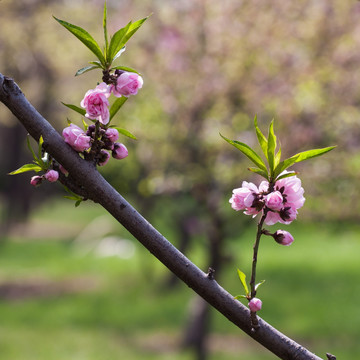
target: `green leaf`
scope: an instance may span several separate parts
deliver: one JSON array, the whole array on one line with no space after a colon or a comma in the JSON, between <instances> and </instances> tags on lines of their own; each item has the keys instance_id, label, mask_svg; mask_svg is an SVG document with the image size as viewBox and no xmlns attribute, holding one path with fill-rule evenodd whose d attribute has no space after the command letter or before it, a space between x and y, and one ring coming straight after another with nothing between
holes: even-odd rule
<instances>
[{"instance_id":1,"label":"green leaf","mask_svg":"<svg viewBox=\"0 0 360 360\"><path fill-rule=\"evenodd\" d=\"M136 136L135 136L128 131L124 129L117 127L112 127L114 128L121 134L135 140L137 140Z\"/></svg>"},{"instance_id":2,"label":"green leaf","mask_svg":"<svg viewBox=\"0 0 360 360\"><path fill-rule=\"evenodd\" d=\"M37 156L36 156L34 151L31 146L30 141L30 136L28 133L27 140L27 146L30 151L32 154L34 161L37 161L38 160Z\"/></svg>"},{"instance_id":3,"label":"green leaf","mask_svg":"<svg viewBox=\"0 0 360 360\"><path fill-rule=\"evenodd\" d=\"M242 298L248 299L247 298L247 296L243 295L238 295L234 297L234 299L239 300Z\"/></svg>"},{"instance_id":4,"label":"green leaf","mask_svg":"<svg viewBox=\"0 0 360 360\"><path fill-rule=\"evenodd\" d=\"M75 105L63 103L62 101L62 104L78 113L84 116L85 116L86 112L86 110Z\"/></svg>"},{"instance_id":5,"label":"green leaf","mask_svg":"<svg viewBox=\"0 0 360 360\"><path fill-rule=\"evenodd\" d=\"M299 172L292 171L290 172L289 172L285 174L281 175L276 178L276 181L281 179L297 175L298 173Z\"/></svg>"},{"instance_id":6,"label":"green leaf","mask_svg":"<svg viewBox=\"0 0 360 360\"><path fill-rule=\"evenodd\" d=\"M248 169L248 170L257 174L263 177L268 180L268 172L261 169L259 168L251 167L249 168Z\"/></svg>"},{"instance_id":7,"label":"green leaf","mask_svg":"<svg viewBox=\"0 0 360 360\"><path fill-rule=\"evenodd\" d=\"M82 199L75 202L75 207L78 207L81 203L83 200Z\"/></svg>"},{"instance_id":8,"label":"green leaf","mask_svg":"<svg viewBox=\"0 0 360 360\"><path fill-rule=\"evenodd\" d=\"M82 121L85 131L87 131L89 126L84 120L82 117Z\"/></svg>"},{"instance_id":9,"label":"green leaf","mask_svg":"<svg viewBox=\"0 0 360 360\"><path fill-rule=\"evenodd\" d=\"M129 22L126 26L118 30L112 37L109 45L107 61L111 64L115 56L120 50L124 47L125 43L123 40L131 24L131 22Z\"/></svg>"},{"instance_id":10,"label":"green leaf","mask_svg":"<svg viewBox=\"0 0 360 360\"><path fill-rule=\"evenodd\" d=\"M266 138L258 126L257 120L257 116L254 117L254 122L256 133L258 140L259 143L267 159L267 154L268 142Z\"/></svg>"},{"instance_id":11,"label":"green leaf","mask_svg":"<svg viewBox=\"0 0 360 360\"><path fill-rule=\"evenodd\" d=\"M75 76L78 76L83 74L89 71L100 68L102 67L98 65L89 65L91 66L87 66L80 69L75 73Z\"/></svg>"},{"instance_id":12,"label":"green leaf","mask_svg":"<svg viewBox=\"0 0 360 360\"><path fill-rule=\"evenodd\" d=\"M105 48L104 52L106 60L107 60L108 56L108 51L109 47L108 40L107 21L107 9L106 0L104 4L103 21L104 38L105 42Z\"/></svg>"},{"instance_id":13,"label":"green leaf","mask_svg":"<svg viewBox=\"0 0 360 360\"><path fill-rule=\"evenodd\" d=\"M112 67L111 70L115 70L117 69L129 72L137 73L135 74L142 75L139 72L132 68L124 66L114 66L116 67Z\"/></svg>"},{"instance_id":14,"label":"green leaf","mask_svg":"<svg viewBox=\"0 0 360 360\"><path fill-rule=\"evenodd\" d=\"M268 138L267 143L268 141L267 148L267 157L269 165L270 171L270 175L272 178L274 173L275 167L275 159L276 141L276 137L274 133L273 125L273 121L271 121L269 128Z\"/></svg>"},{"instance_id":15,"label":"green leaf","mask_svg":"<svg viewBox=\"0 0 360 360\"><path fill-rule=\"evenodd\" d=\"M117 99L112 105L109 111L110 111L110 121L113 118L123 105L127 100L128 98L123 96L119 98L117 98Z\"/></svg>"},{"instance_id":16,"label":"green leaf","mask_svg":"<svg viewBox=\"0 0 360 360\"><path fill-rule=\"evenodd\" d=\"M33 171L38 172L42 170L43 169L39 166L35 164L25 164L18 169L9 173L9 175L14 175L30 171Z\"/></svg>"},{"instance_id":17,"label":"green leaf","mask_svg":"<svg viewBox=\"0 0 360 360\"><path fill-rule=\"evenodd\" d=\"M112 62L113 62L119 57L120 57L123 52L125 52L126 48L126 46L123 46L116 54L113 59Z\"/></svg>"},{"instance_id":18,"label":"green leaf","mask_svg":"<svg viewBox=\"0 0 360 360\"><path fill-rule=\"evenodd\" d=\"M275 156L274 167L276 168L280 162L281 158L281 146L279 146L279 149Z\"/></svg>"},{"instance_id":19,"label":"green leaf","mask_svg":"<svg viewBox=\"0 0 360 360\"><path fill-rule=\"evenodd\" d=\"M120 54L117 53L123 48L126 43L142 25L148 18L147 17L134 22L135 23L129 22L127 25L116 32L111 39L109 47L109 55L107 59L108 63L112 63Z\"/></svg>"},{"instance_id":20,"label":"green leaf","mask_svg":"<svg viewBox=\"0 0 360 360\"><path fill-rule=\"evenodd\" d=\"M239 150L246 156L258 167L263 170L267 172L267 170L266 166L263 161L255 151L247 145L243 143L236 141L229 140L229 139L220 134L221 137L230 144L237 148Z\"/></svg>"},{"instance_id":21,"label":"green leaf","mask_svg":"<svg viewBox=\"0 0 360 360\"><path fill-rule=\"evenodd\" d=\"M42 157L42 146L44 142L42 134L39 139L38 148L38 159L41 159Z\"/></svg>"},{"instance_id":22,"label":"green leaf","mask_svg":"<svg viewBox=\"0 0 360 360\"><path fill-rule=\"evenodd\" d=\"M258 287L264 283L266 281L264 280L261 281L257 284L255 286L255 291L257 291Z\"/></svg>"},{"instance_id":23,"label":"green leaf","mask_svg":"<svg viewBox=\"0 0 360 360\"><path fill-rule=\"evenodd\" d=\"M296 162L300 162L315 157L320 156L330 151L336 147L337 146L332 146L328 147L319 149L314 149L298 153L298 157L296 161Z\"/></svg>"},{"instance_id":24,"label":"green leaf","mask_svg":"<svg viewBox=\"0 0 360 360\"><path fill-rule=\"evenodd\" d=\"M289 167L296 163L307 160L314 157L320 156L330 151L336 147L337 146L331 146L326 148L318 149L314 149L302 152L299 153L279 163L274 172L274 178L275 178L279 175L285 170Z\"/></svg>"},{"instance_id":25,"label":"green leaf","mask_svg":"<svg viewBox=\"0 0 360 360\"><path fill-rule=\"evenodd\" d=\"M250 294L249 293L249 292L246 281L246 276L241 270L237 269L238 275L241 282L244 288L246 295Z\"/></svg>"},{"instance_id":26,"label":"green leaf","mask_svg":"<svg viewBox=\"0 0 360 360\"><path fill-rule=\"evenodd\" d=\"M63 26L75 36L90 50L96 55L99 60L100 60L101 64L105 66L105 59L103 54L98 44L94 39L87 31L80 27L61 20L55 17L53 18Z\"/></svg>"}]
</instances>

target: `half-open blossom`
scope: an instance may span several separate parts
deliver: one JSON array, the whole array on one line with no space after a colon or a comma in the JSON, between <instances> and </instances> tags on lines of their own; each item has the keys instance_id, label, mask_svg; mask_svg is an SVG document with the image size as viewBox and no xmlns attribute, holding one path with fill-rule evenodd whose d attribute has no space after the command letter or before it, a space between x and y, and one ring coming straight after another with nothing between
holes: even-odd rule
<instances>
[{"instance_id":1,"label":"half-open blossom","mask_svg":"<svg viewBox=\"0 0 360 360\"><path fill-rule=\"evenodd\" d=\"M112 152L112 156L116 159L123 159L127 157L128 155L128 151L125 145L121 143L115 143Z\"/></svg>"},{"instance_id":2,"label":"half-open blossom","mask_svg":"<svg viewBox=\"0 0 360 360\"><path fill-rule=\"evenodd\" d=\"M242 186L241 188L234 189L233 192L232 196L229 201L231 205L232 208L237 211L243 210L252 211L250 208L251 208L256 198L257 192L258 194L258 189L255 184L249 182L243 181ZM254 210L258 212L254 206Z\"/></svg>"},{"instance_id":3,"label":"half-open blossom","mask_svg":"<svg viewBox=\"0 0 360 360\"><path fill-rule=\"evenodd\" d=\"M117 81L116 85L110 85L110 89L113 94L117 97L119 97L123 96L127 97L131 95L136 95L138 91L138 89L142 88L143 84L143 80L141 76L135 73L129 72L122 72L118 78L117 77Z\"/></svg>"},{"instance_id":4,"label":"half-open blossom","mask_svg":"<svg viewBox=\"0 0 360 360\"><path fill-rule=\"evenodd\" d=\"M41 176L33 176L30 181L30 184L34 186L36 186L40 185L43 180L43 177Z\"/></svg>"},{"instance_id":5,"label":"half-open blossom","mask_svg":"<svg viewBox=\"0 0 360 360\"><path fill-rule=\"evenodd\" d=\"M274 234L273 236L276 242L282 245L287 246L291 245L291 244L294 240L293 236L288 232L284 230L277 230Z\"/></svg>"},{"instance_id":6,"label":"half-open blossom","mask_svg":"<svg viewBox=\"0 0 360 360\"><path fill-rule=\"evenodd\" d=\"M262 305L262 301L259 299L255 297L251 299L248 304L249 307L252 312L256 312L260 310L261 310Z\"/></svg>"},{"instance_id":7,"label":"half-open blossom","mask_svg":"<svg viewBox=\"0 0 360 360\"><path fill-rule=\"evenodd\" d=\"M85 116L90 119L99 120L102 124L106 125L109 121L110 117L108 96L110 96L109 86L104 82L100 84L94 89L88 90L80 104L84 108L87 110Z\"/></svg>"},{"instance_id":8,"label":"half-open blossom","mask_svg":"<svg viewBox=\"0 0 360 360\"><path fill-rule=\"evenodd\" d=\"M56 170L49 170L44 176L46 180L48 180L50 182L56 182L58 180L59 174Z\"/></svg>"},{"instance_id":9,"label":"half-open blossom","mask_svg":"<svg viewBox=\"0 0 360 360\"><path fill-rule=\"evenodd\" d=\"M82 152L90 148L91 144L91 138L85 134L83 130L77 126L73 124L69 124L71 125L67 127L63 130L62 134L66 143L67 143L75 150L79 152Z\"/></svg>"}]
</instances>

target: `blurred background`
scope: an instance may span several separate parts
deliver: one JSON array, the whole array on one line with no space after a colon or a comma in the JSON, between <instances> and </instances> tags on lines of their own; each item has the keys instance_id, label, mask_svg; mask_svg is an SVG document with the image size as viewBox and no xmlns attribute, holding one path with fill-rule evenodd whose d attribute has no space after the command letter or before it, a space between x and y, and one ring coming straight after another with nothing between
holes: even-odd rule
<instances>
[{"instance_id":1,"label":"blurred background","mask_svg":"<svg viewBox=\"0 0 360 360\"><path fill-rule=\"evenodd\" d=\"M248 172L249 160L219 137L219 133L257 147L252 118L257 114L260 126L265 134L272 118L285 157L307 149L336 145L337 149L322 157L297 165L307 200L296 221L285 228L295 236L295 243L286 249L264 238L259 255L258 279L267 279L259 294L264 304L260 315L278 329L323 357L329 351L344 360L360 357L360 313L357 305L360 299L358 254L360 250L360 194L358 182L360 170L360 75L360 2L345 0L255 1L216 0L107 0L110 35L129 21L153 14L128 44L118 63L139 70L144 78L144 88L127 102L114 121L137 136L138 140L122 139L129 150L129 157L120 162L113 160L101 171L108 181L172 242L204 271L210 266L215 267L217 281L235 296L242 291L236 272L237 267L250 275L251 252L255 231L255 221L230 209L228 202L233 188L240 187L243 180L259 183L261 179ZM64 192L59 184L46 184L34 189L29 183L31 173L11 177L6 174L32 160L26 146L26 132L5 106L0 106L0 350L6 359L240 359L263 360L276 358L211 309L175 278L99 206L85 202L77 209L72 202L63 199ZM74 73L94 58L88 49L54 20L52 15L85 28L102 44L102 0L1 0L0 5L0 73L14 78L33 105L59 132L67 125L67 117L80 126L81 118L64 107L61 102L79 104L86 91L101 81L101 73L93 71L76 78Z\"/></svg>"}]
</instances>

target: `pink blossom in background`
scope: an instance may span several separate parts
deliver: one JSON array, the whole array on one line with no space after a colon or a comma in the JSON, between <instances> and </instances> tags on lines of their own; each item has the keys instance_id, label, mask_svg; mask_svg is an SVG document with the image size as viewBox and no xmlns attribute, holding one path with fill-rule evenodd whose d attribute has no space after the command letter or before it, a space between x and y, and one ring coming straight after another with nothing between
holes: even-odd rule
<instances>
[{"instance_id":1,"label":"pink blossom in background","mask_svg":"<svg viewBox=\"0 0 360 360\"><path fill-rule=\"evenodd\" d=\"M119 133L118 130L117 130L113 128L108 128L105 133L106 137L112 142L116 142L117 141L119 137Z\"/></svg>"},{"instance_id":2,"label":"pink blossom in background","mask_svg":"<svg viewBox=\"0 0 360 360\"><path fill-rule=\"evenodd\" d=\"M288 232L284 230L277 230L273 236L276 242L282 245L287 246L291 245L294 240L293 236Z\"/></svg>"},{"instance_id":3,"label":"pink blossom in background","mask_svg":"<svg viewBox=\"0 0 360 360\"><path fill-rule=\"evenodd\" d=\"M98 165L101 166L102 166L106 165L110 158L110 154L106 151L105 150L101 150L100 155L101 156L98 162Z\"/></svg>"},{"instance_id":4,"label":"pink blossom in background","mask_svg":"<svg viewBox=\"0 0 360 360\"><path fill-rule=\"evenodd\" d=\"M36 186L40 185L43 179L43 177L41 176L33 176L30 181L30 184L34 186Z\"/></svg>"},{"instance_id":5,"label":"pink blossom in background","mask_svg":"<svg viewBox=\"0 0 360 360\"><path fill-rule=\"evenodd\" d=\"M102 124L106 125L109 121L110 117L108 96L110 96L110 89L108 85L104 82L100 84L94 89L88 90L80 104L84 108L87 110L85 116L90 119L99 120Z\"/></svg>"},{"instance_id":6,"label":"pink blossom in background","mask_svg":"<svg viewBox=\"0 0 360 360\"><path fill-rule=\"evenodd\" d=\"M44 176L46 180L48 180L50 182L56 182L58 180L59 174L57 171L53 170L49 170Z\"/></svg>"},{"instance_id":7,"label":"pink blossom in background","mask_svg":"<svg viewBox=\"0 0 360 360\"><path fill-rule=\"evenodd\" d=\"M116 159L123 159L127 157L128 155L128 151L125 145L121 143L115 143L114 146L112 153L112 156Z\"/></svg>"},{"instance_id":8,"label":"pink blossom in background","mask_svg":"<svg viewBox=\"0 0 360 360\"><path fill-rule=\"evenodd\" d=\"M250 309L252 312L256 312L260 310L261 310L262 306L262 301L259 299L254 297L254 298L250 300L248 305Z\"/></svg>"},{"instance_id":9,"label":"pink blossom in background","mask_svg":"<svg viewBox=\"0 0 360 360\"><path fill-rule=\"evenodd\" d=\"M85 134L83 130L77 126L73 124L69 124L71 125L67 127L63 130L62 134L66 143L67 143L75 150L79 152L82 152L90 148L91 144L91 138Z\"/></svg>"},{"instance_id":10,"label":"pink blossom in background","mask_svg":"<svg viewBox=\"0 0 360 360\"><path fill-rule=\"evenodd\" d=\"M110 85L110 91L115 95L113 96L119 97L123 96L127 97L131 95L136 95L138 91L138 89L142 88L143 84L143 80L141 76L135 73L128 72L124 72L118 77L116 85Z\"/></svg>"}]
</instances>

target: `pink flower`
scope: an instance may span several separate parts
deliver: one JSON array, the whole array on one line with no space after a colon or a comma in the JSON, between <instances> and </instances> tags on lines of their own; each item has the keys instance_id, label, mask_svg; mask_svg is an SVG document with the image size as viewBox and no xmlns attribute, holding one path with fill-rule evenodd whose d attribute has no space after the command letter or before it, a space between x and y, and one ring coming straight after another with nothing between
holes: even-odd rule
<instances>
[{"instance_id":1,"label":"pink flower","mask_svg":"<svg viewBox=\"0 0 360 360\"><path fill-rule=\"evenodd\" d=\"M101 156L98 162L98 165L101 166L102 166L106 165L110 158L110 154L106 151L105 150L101 150L100 155Z\"/></svg>"},{"instance_id":2,"label":"pink flower","mask_svg":"<svg viewBox=\"0 0 360 360\"><path fill-rule=\"evenodd\" d=\"M265 204L269 209L274 210L279 210L282 208L283 204L283 198L282 194L278 191L273 191L275 192L272 192L265 197Z\"/></svg>"},{"instance_id":3,"label":"pink flower","mask_svg":"<svg viewBox=\"0 0 360 360\"><path fill-rule=\"evenodd\" d=\"M304 190L301 186L301 180L296 176L292 176L278 180L275 184L275 189L280 191L283 195L284 199L289 206L293 206L296 210L302 207L306 199L303 196Z\"/></svg>"},{"instance_id":4,"label":"pink flower","mask_svg":"<svg viewBox=\"0 0 360 360\"><path fill-rule=\"evenodd\" d=\"M136 95L138 91L138 89L142 88L143 82L143 81L142 77L135 73L127 72L122 72L118 78L117 80L117 84L115 85L110 85L110 90L116 97L120 97L123 96L127 97L131 95Z\"/></svg>"},{"instance_id":5,"label":"pink flower","mask_svg":"<svg viewBox=\"0 0 360 360\"><path fill-rule=\"evenodd\" d=\"M109 109L109 103L108 98L110 95L109 87L104 82L100 84L94 89L88 90L80 104L80 105L87 110L85 116L90 119L99 120L102 124L106 125L109 121L110 116Z\"/></svg>"},{"instance_id":6,"label":"pink flower","mask_svg":"<svg viewBox=\"0 0 360 360\"><path fill-rule=\"evenodd\" d=\"M276 242L282 245L287 246L291 245L291 244L294 240L293 236L288 232L283 230L277 230L274 234L273 236Z\"/></svg>"},{"instance_id":7,"label":"pink flower","mask_svg":"<svg viewBox=\"0 0 360 360\"><path fill-rule=\"evenodd\" d=\"M34 186L36 186L40 185L43 179L43 177L41 176L33 176L30 181L30 184Z\"/></svg>"},{"instance_id":8,"label":"pink flower","mask_svg":"<svg viewBox=\"0 0 360 360\"><path fill-rule=\"evenodd\" d=\"M238 188L233 190L233 194L229 201L231 205L232 208L237 211L242 210L246 210L251 212L252 210L249 209L253 204L256 197L257 192L258 194L258 189L255 184L244 181L241 188Z\"/></svg>"},{"instance_id":9,"label":"pink flower","mask_svg":"<svg viewBox=\"0 0 360 360\"><path fill-rule=\"evenodd\" d=\"M128 151L125 145L121 143L115 143L114 146L112 153L112 156L116 159L123 159L127 157L128 155Z\"/></svg>"},{"instance_id":10,"label":"pink flower","mask_svg":"<svg viewBox=\"0 0 360 360\"><path fill-rule=\"evenodd\" d=\"M251 312L256 312L260 310L261 310L262 306L262 301L259 299L254 297L250 300L248 305L250 309Z\"/></svg>"},{"instance_id":11,"label":"pink flower","mask_svg":"<svg viewBox=\"0 0 360 360\"><path fill-rule=\"evenodd\" d=\"M119 134L118 130L117 130L113 128L108 128L105 133L106 137L112 142L113 142L113 143L117 141L119 137Z\"/></svg>"},{"instance_id":12,"label":"pink flower","mask_svg":"<svg viewBox=\"0 0 360 360\"><path fill-rule=\"evenodd\" d=\"M44 176L46 180L48 180L50 182L56 182L58 180L59 174L57 171L53 170L49 170Z\"/></svg>"},{"instance_id":13,"label":"pink flower","mask_svg":"<svg viewBox=\"0 0 360 360\"><path fill-rule=\"evenodd\" d=\"M67 127L63 130L62 134L64 138L66 143L67 143L75 150L79 152L82 152L90 148L91 144L91 138L88 136L86 136L83 130L77 126L73 124L69 124L71 125Z\"/></svg>"}]
</instances>

